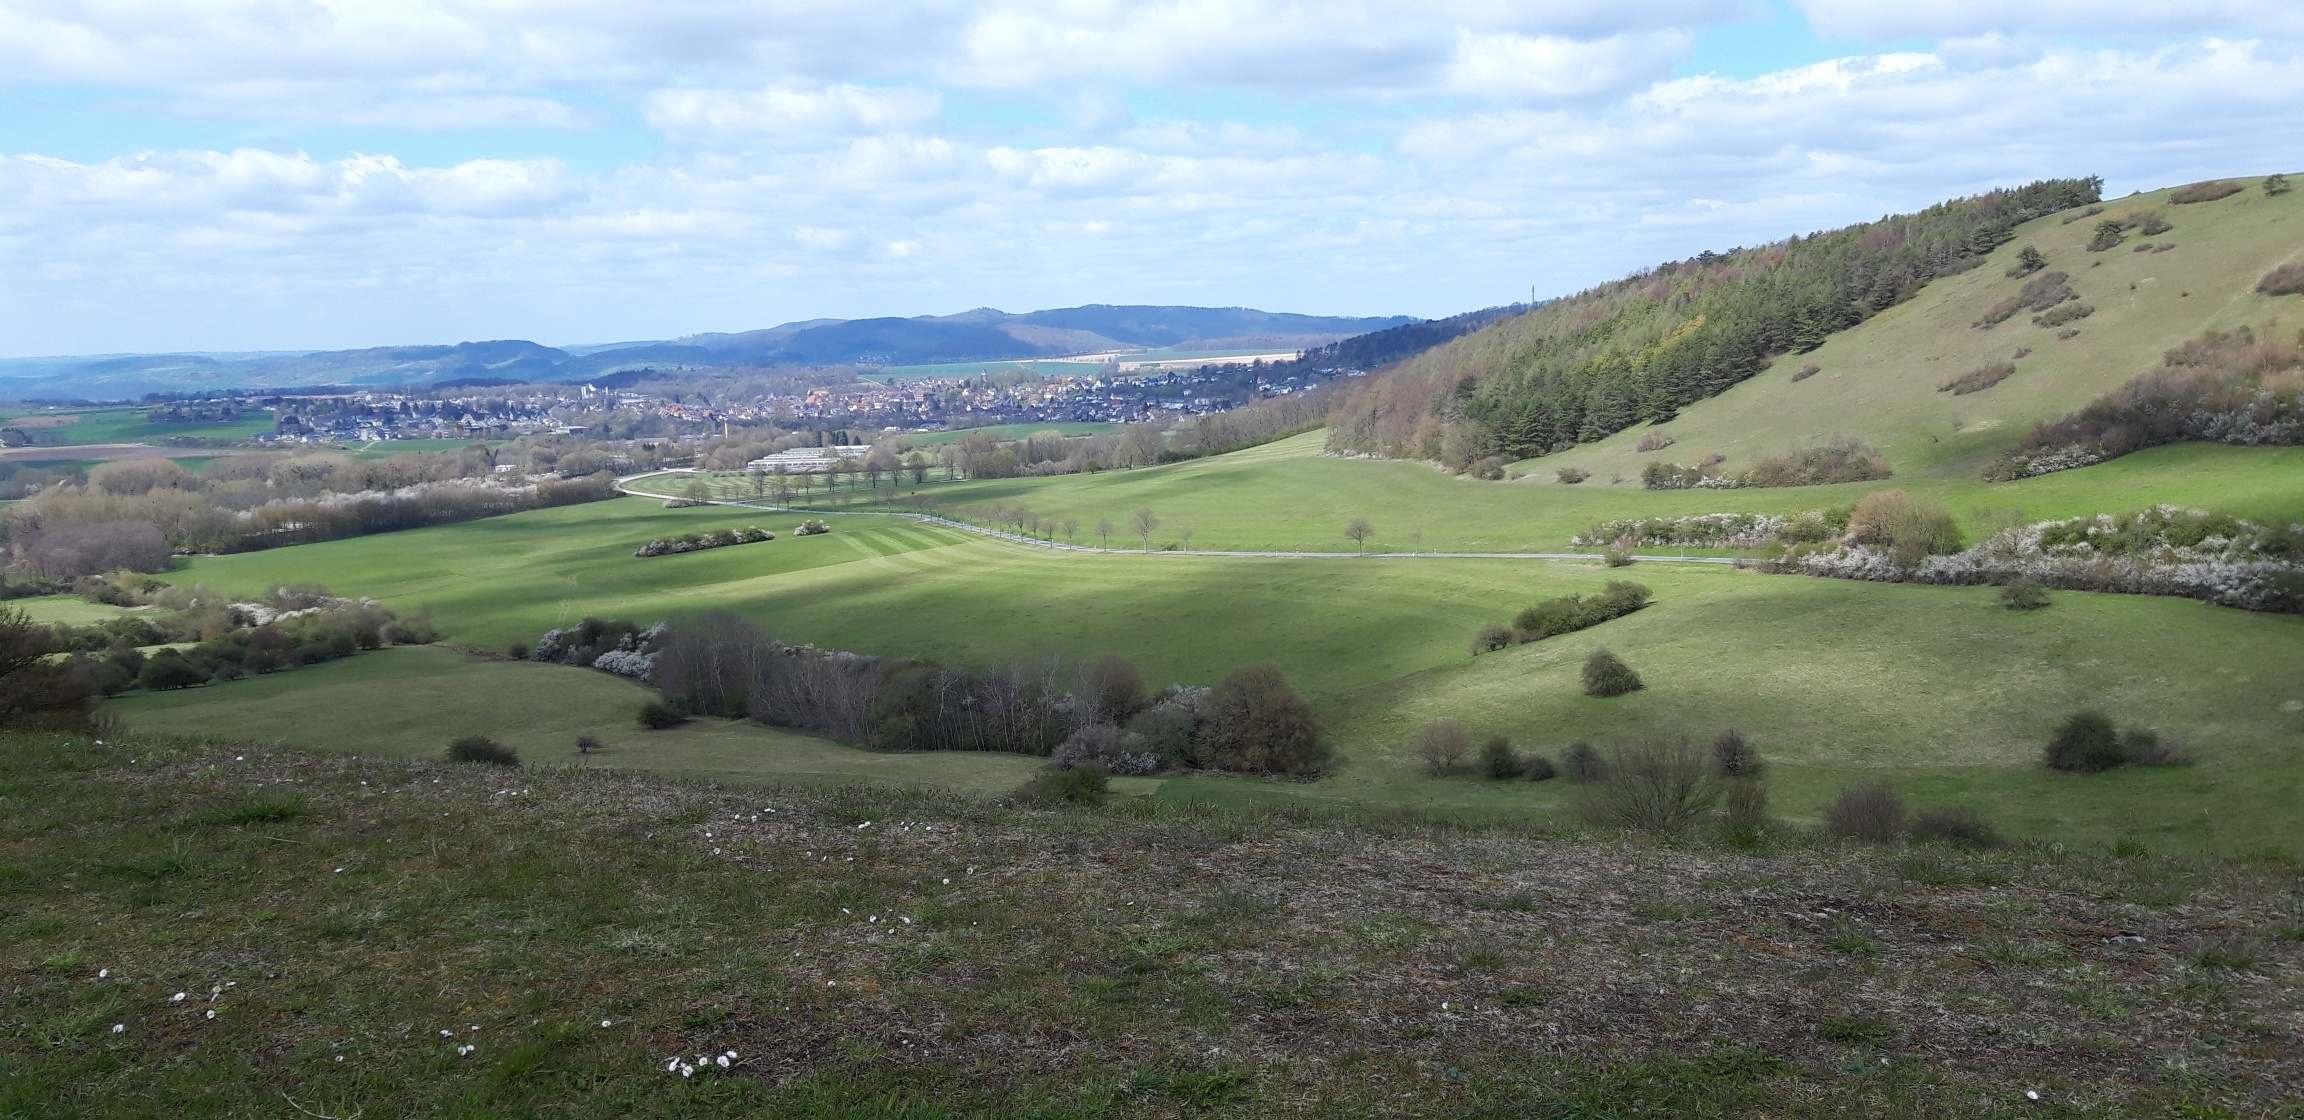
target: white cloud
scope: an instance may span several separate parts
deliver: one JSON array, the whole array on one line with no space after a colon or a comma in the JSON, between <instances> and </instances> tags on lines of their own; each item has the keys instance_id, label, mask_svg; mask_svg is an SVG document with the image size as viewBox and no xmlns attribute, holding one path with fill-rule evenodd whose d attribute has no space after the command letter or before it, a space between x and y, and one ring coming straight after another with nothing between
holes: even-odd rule
<instances>
[{"instance_id":1,"label":"white cloud","mask_svg":"<svg viewBox=\"0 0 2304 1120\"><path fill-rule=\"evenodd\" d=\"M940 111L941 95L935 91L912 89L874 89L851 84L812 89L775 88L746 92L718 89L662 89L650 92L643 105L643 118L650 126L680 139L719 140L861 134L905 129L934 119Z\"/></svg>"},{"instance_id":2,"label":"white cloud","mask_svg":"<svg viewBox=\"0 0 2304 1120\"><path fill-rule=\"evenodd\" d=\"M1460 31L1455 59L1448 73L1448 84L1455 90L1495 101L1558 100L1621 92L1663 76L1691 45L1695 36L1681 29L1617 36L1594 40L1581 40L1553 35L1532 36L1514 33L1477 33Z\"/></svg>"},{"instance_id":3,"label":"white cloud","mask_svg":"<svg viewBox=\"0 0 2304 1120\"><path fill-rule=\"evenodd\" d=\"M2304 10L2290 0L2141 0L2107 3L2102 0L2028 0L2022 3L1985 0L1792 0L1821 35L1878 40L1911 37L1967 37L1997 34L2056 33L2091 35L2151 33L2178 34L2247 28L2304 32Z\"/></svg>"}]
</instances>

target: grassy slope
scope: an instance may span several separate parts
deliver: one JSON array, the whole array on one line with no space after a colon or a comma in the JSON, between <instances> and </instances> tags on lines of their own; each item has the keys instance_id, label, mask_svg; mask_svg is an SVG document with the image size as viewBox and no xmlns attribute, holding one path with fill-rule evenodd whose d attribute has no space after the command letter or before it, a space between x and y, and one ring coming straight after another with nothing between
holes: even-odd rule
<instances>
[{"instance_id":1,"label":"grassy slope","mask_svg":"<svg viewBox=\"0 0 2304 1120\"><path fill-rule=\"evenodd\" d=\"M438 647L400 647L286 673L166 693L131 693L112 707L132 727L217 739L277 742L386 756L435 758L454 735L484 734L514 748L528 764L638 770L719 781L754 782L856 781L953 789L977 793L1006 793L1032 776L1040 760L1008 755L880 754L744 722L699 719L667 732L641 731L633 716L652 693L636 683L573 667L483 660ZM572 745L582 733L600 738L605 750L580 755Z\"/></svg>"},{"instance_id":2,"label":"grassy slope","mask_svg":"<svg viewBox=\"0 0 2304 1120\"><path fill-rule=\"evenodd\" d=\"M532 773L271 750L0 735L0 1114L13 1118L760 1116L840 1120L1354 1117L2094 1117L2295 1116L2300 885L2293 869L2029 850L2002 853L1815 847L1793 832L1756 851L1445 829L1412 820L1239 817L1136 802L1120 812L1040 812L887 791L736 791L584 773ZM666 1057L734 1052L730 1069L666 1073Z\"/></svg>"},{"instance_id":3,"label":"grassy slope","mask_svg":"<svg viewBox=\"0 0 2304 1120\"><path fill-rule=\"evenodd\" d=\"M430 603L451 639L499 648L590 612L651 619L682 608L725 607L756 619L783 640L983 664L1060 652L1079 659L1114 650L1138 657L1150 682L1211 683L1238 664L1281 664L1333 728L1347 763L1338 777L1312 787L1174 779L1161 796L1343 798L1483 814L1545 812L1565 793L1559 786L1426 780L1407 756L1406 741L1421 720L1444 713L1548 752L1571 740L1661 729L1703 735L1722 725L1746 730L1774 762L1781 806L1806 816L1855 774L1892 775L1924 800L1969 802L2033 833L2094 840L2136 834L2233 851L2283 841L2304 769L2297 717L2279 706L2304 696L2304 667L2284 653L2304 641L2304 619L2250 615L2184 601L2061 594L2051 611L2023 616L1993 607L1989 590L1903 587L1642 566L1629 572L1657 591L1657 607L1593 631L1474 660L1464 650L1469 631L1534 598L1594 588L1618 574L1584 564L1423 560L1311 561L1056 554L986 540L878 555L915 529L853 516L835 534L642 562L628 556L630 533L742 521L740 512L656 509L632 500L584 509L603 520L595 531L571 509L198 562L188 576L247 591L291 578L316 578L406 610ZM2071 779L2038 772L2035 753L2055 718L2088 704L2195 741L2205 761L2199 768ZM1596 644L1612 646L1649 677L1649 691L1607 703L1583 698L1574 687L1576 663ZM332 700L297 700L293 673L274 702L307 717L324 715ZM428 743L464 732L437 722ZM2186 651L2172 672L2166 650Z\"/></svg>"},{"instance_id":4,"label":"grassy slope","mask_svg":"<svg viewBox=\"0 0 2304 1120\"><path fill-rule=\"evenodd\" d=\"M1655 457L1690 463L1709 451L1727 454L1732 465L1826 434L1851 434L1880 446L1905 476L1969 478L2035 421L2061 415L2157 364L2161 353L2205 331L2284 322L2287 331L2302 326L2297 298L2259 296L2253 286L2270 269L2304 254L2304 194L2265 198L2248 179L2249 191L2212 203L2172 207L2163 191L2110 201L2103 216L2065 223L2056 215L2031 222L1978 269L1933 283L1916 298L1804 355L1786 355L1771 370L1717 398L1691 407L1665 427L1680 443L1662 452L1643 455L1634 450L1646 426L1541 461L1544 468L1574 463L1599 473L1635 476L1641 464ZM2024 245L2037 245L2095 313L2070 325L2081 333L2065 342L2021 314L1988 331L1971 328L1985 310L2023 285L2004 274ZM2132 232L2127 246L2098 254L2084 251L2097 221L2139 210L2159 210L2175 228L2152 239ZM1983 364L2010 359L2018 348L2031 348L2012 378L1985 392L1954 397L1937 386ZM2166 253L2136 253L2132 246L2146 242L2179 246ZM1790 375L1810 363L1822 372L1797 384Z\"/></svg>"}]
</instances>

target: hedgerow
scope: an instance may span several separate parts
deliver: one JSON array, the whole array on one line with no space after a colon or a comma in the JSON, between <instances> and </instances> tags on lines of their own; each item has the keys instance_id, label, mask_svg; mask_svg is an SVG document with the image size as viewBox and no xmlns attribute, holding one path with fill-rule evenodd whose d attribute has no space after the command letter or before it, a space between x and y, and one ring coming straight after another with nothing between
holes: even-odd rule
<instances>
[{"instance_id":1,"label":"hedgerow","mask_svg":"<svg viewBox=\"0 0 2304 1120\"><path fill-rule=\"evenodd\" d=\"M1644 608L1652 601L1651 593L1644 585L1629 581L1610 581L1599 594L1588 596L1575 594L1542 601L1523 609L1514 619L1510 634L1512 641L1525 643L1585 629ZM1502 647L1487 644L1497 640L1499 627L1482 627L1475 641L1476 653Z\"/></svg>"}]
</instances>

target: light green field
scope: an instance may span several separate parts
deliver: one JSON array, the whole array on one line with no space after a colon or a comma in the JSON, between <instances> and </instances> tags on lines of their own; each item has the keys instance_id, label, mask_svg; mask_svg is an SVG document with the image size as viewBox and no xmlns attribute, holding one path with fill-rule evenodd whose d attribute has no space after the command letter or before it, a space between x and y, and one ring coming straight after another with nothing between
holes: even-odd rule
<instances>
[{"instance_id":1,"label":"light green field","mask_svg":"<svg viewBox=\"0 0 2304 1120\"><path fill-rule=\"evenodd\" d=\"M1317 785L1173 778L1159 796L1231 800L1340 798L1475 814L1545 812L1560 801L1563 786L1426 779L1408 756L1407 741L1423 720L1443 714L1551 753L1573 740L1738 727L1771 759L1780 810L1806 816L1854 777L1888 776L1919 801L1970 803L2028 834L2090 839L2143 834L2164 843L2238 848L2282 840L2304 775L2304 719L2281 705L2304 700L2304 619L2250 614L2175 600L2059 593L2050 611L2015 615L1994 605L1991 590L1882 585L1643 565L1622 573L1583 563L1449 560L1307 560L1054 553L860 516L834 517L835 533L642 561L628 553L645 536L758 520L739 510L665 510L631 499L403 533L197 561L181 574L239 592L310 578L408 610L430 604L451 640L498 648L592 613L651 621L677 611L723 608L747 615L784 641L978 664L1120 651L1139 660L1148 682L1210 684L1240 664L1278 663L1330 725L1346 764ZM2196 743L2201 766L2074 779L2041 771L2036 756L2054 722L2086 705ZM1537 598L1586 590L1629 574L1656 590L1657 606L1591 631L1474 659L1465 651L1470 630ZM1647 677L1649 690L1611 702L1581 696L1575 667L1596 644L1614 648ZM432 740L452 728L421 714ZM299 673L270 686L295 691Z\"/></svg>"},{"instance_id":2,"label":"light green field","mask_svg":"<svg viewBox=\"0 0 2304 1120\"><path fill-rule=\"evenodd\" d=\"M90 602L75 595L52 595L5 601L0 606L22 610L32 621L45 624L88 625L103 622L129 613L120 607Z\"/></svg>"},{"instance_id":3,"label":"light green field","mask_svg":"<svg viewBox=\"0 0 2304 1120\"><path fill-rule=\"evenodd\" d=\"M146 407L51 410L16 415L77 417L77 422L34 430L39 444L75 445L113 443L150 443L173 437L235 441L250 439L274 429L274 418L268 413L257 414L236 422L155 423L145 419Z\"/></svg>"},{"instance_id":4,"label":"light green field","mask_svg":"<svg viewBox=\"0 0 2304 1120\"><path fill-rule=\"evenodd\" d=\"M1042 763L1019 755L889 754L849 748L821 738L740 722L700 719L667 731L642 731L634 715L651 694L644 686L602 673L564 666L486 660L438 647L396 647L294 671L165 693L131 693L110 705L134 730L407 757L437 757L452 737L486 735L518 751L525 765L641 770L714 781L894 784L1002 794L1025 781ZM586 755L573 747L583 733L598 737L606 748ZM1136 778L1133 792L1146 792L1159 783Z\"/></svg>"},{"instance_id":5,"label":"light green field","mask_svg":"<svg viewBox=\"0 0 2304 1120\"><path fill-rule=\"evenodd\" d=\"M1233 454L1155 467L1036 479L938 482L887 490L884 508L906 510L913 495L932 497L948 508L1019 503L1050 519L1075 518L1082 524L1078 543L1097 544L1092 528L1101 518L1113 521L1115 546L1135 547L1129 519L1138 508L1152 508L1162 521L1152 545L1180 542L1183 528L1194 528L1193 549L1350 551L1342 530L1353 517L1369 517L1376 530L1370 551L1560 551L1575 534L1604 519L1733 511L1779 513L1852 503L1876 488L1903 487L1943 503L1960 517L1973 541L2008 514L2036 519L2130 510L2162 502L2199 506L2265 521L2304 521L2304 448L2250 448L2190 444L2156 449L2097 466L1998 485L1958 474L1899 478L1889 482L1763 490L1647 491L1632 481L1610 487L1604 477L1578 486L1482 483L1414 463L1343 459L1321 455L1323 434L1314 432ZM669 494L689 486L691 475L643 481ZM740 478L717 483L728 496L739 495Z\"/></svg>"},{"instance_id":6,"label":"light green field","mask_svg":"<svg viewBox=\"0 0 2304 1120\"><path fill-rule=\"evenodd\" d=\"M1120 424L1096 422L1044 422L1003 425L990 425L972 428L949 429L931 432L892 433L888 438L919 446L931 446L961 441L977 434L987 434L1002 440L1020 439L1038 432L1054 430L1070 437L1097 434L1119 428Z\"/></svg>"}]
</instances>

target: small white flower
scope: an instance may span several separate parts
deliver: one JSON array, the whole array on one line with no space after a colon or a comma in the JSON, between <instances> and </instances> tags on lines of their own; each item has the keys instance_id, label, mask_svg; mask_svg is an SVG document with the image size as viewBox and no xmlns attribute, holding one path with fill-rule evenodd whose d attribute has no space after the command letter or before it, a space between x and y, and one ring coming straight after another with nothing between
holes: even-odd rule
<instances>
[{"instance_id":1,"label":"small white flower","mask_svg":"<svg viewBox=\"0 0 2304 1120\"><path fill-rule=\"evenodd\" d=\"M187 997L187 993L181 991L171 996L170 1003L179 1003L184 1001Z\"/></svg>"},{"instance_id":2,"label":"small white flower","mask_svg":"<svg viewBox=\"0 0 2304 1120\"><path fill-rule=\"evenodd\" d=\"M694 1067L687 1064L682 1064L679 1068L680 1075L684 1078L692 1077L694 1072Z\"/></svg>"},{"instance_id":3,"label":"small white flower","mask_svg":"<svg viewBox=\"0 0 2304 1120\"><path fill-rule=\"evenodd\" d=\"M612 1025L612 1021L604 1018L600 1023L601 1028L607 1028Z\"/></svg>"},{"instance_id":4,"label":"small white flower","mask_svg":"<svg viewBox=\"0 0 2304 1120\"><path fill-rule=\"evenodd\" d=\"M732 1061L738 1057L737 1051L731 1049L724 1052L723 1058Z\"/></svg>"},{"instance_id":5,"label":"small white flower","mask_svg":"<svg viewBox=\"0 0 2304 1120\"><path fill-rule=\"evenodd\" d=\"M950 879L947 877L942 879L942 885L949 885Z\"/></svg>"},{"instance_id":6,"label":"small white flower","mask_svg":"<svg viewBox=\"0 0 2304 1120\"><path fill-rule=\"evenodd\" d=\"M245 761L245 756L236 756L234 761Z\"/></svg>"},{"instance_id":7,"label":"small white flower","mask_svg":"<svg viewBox=\"0 0 2304 1120\"><path fill-rule=\"evenodd\" d=\"M2037 1091L2027 1090L2026 1095L2027 1099L2032 1100L2037 1100L2041 1098Z\"/></svg>"},{"instance_id":8,"label":"small white flower","mask_svg":"<svg viewBox=\"0 0 2304 1120\"><path fill-rule=\"evenodd\" d=\"M476 1046L471 1044L466 1044L458 1047L456 1051L459 1056L466 1056L476 1050Z\"/></svg>"},{"instance_id":9,"label":"small white flower","mask_svg":"<svg viewBox=\"0 0 2304 1120\"><path fill-rule=\"evenodd\" d=\"M342 867L334 868L334 874L340 874L344 873L346 869Z\"/></svg>"},{"instance_id":10,"label":"small white flower","mask_svg":"<svg viewBox=\"0 0 2304 1120\"><path fill-rule=\"evenodd\" d=\"M439 1032L442 1037L453 1037L453 1030L443 1029Z\"/></svg>"},{"instance_id":11,"label":"small white flower","mask_svg":"<svg viewBox=\"0 0 2304 1120\"><path fill-rule=\"evenodd\" d=\"M729 1068L731 1059L725 1055L722 1055L715 1059L717 1065L722 1068Z\"/></svg>"},{"instance_id":12,"label":"small white flower","mask_svg":"<svg viewBox=\"0 0 2304 1120\"><path fill-rule=\"evenodd\" d=\"M100 969L98 975L98 979L103 979L108 977L109 972L108 967L104 969Z\"/></svg>"},{"instance_id":13,"label":"small white flower","mask_svg":"<svg viewBox=\"0 0 2304 1120\"><path fill-rule=\"evenodd\" d=\"M205 1019L213 1020L216 1016L216 1012L212 1009L206 1012Z\"/></svg>"},{"instance_id":14,"label":"small white flower","mask_svg":"<svg viewBox=\"0 0 2304 1120\"><path fill-rule=\"evenodd\" d=\"M124 1023L116 1023L111 1028L111 1033L117 1034L124 1033L125 1029Z\"/></svg>"},{"instance_id":15,"label":"small white flower","mask_svg":"<svg viewBox=\"0 0 2304 1120\"><path fill-rule=\"evenodd\" d=\"M665 1068L666 1072L676 1072L679 1065L679 1061L677 1057L669 1059Z\"/></svg>"}]
</instances>

